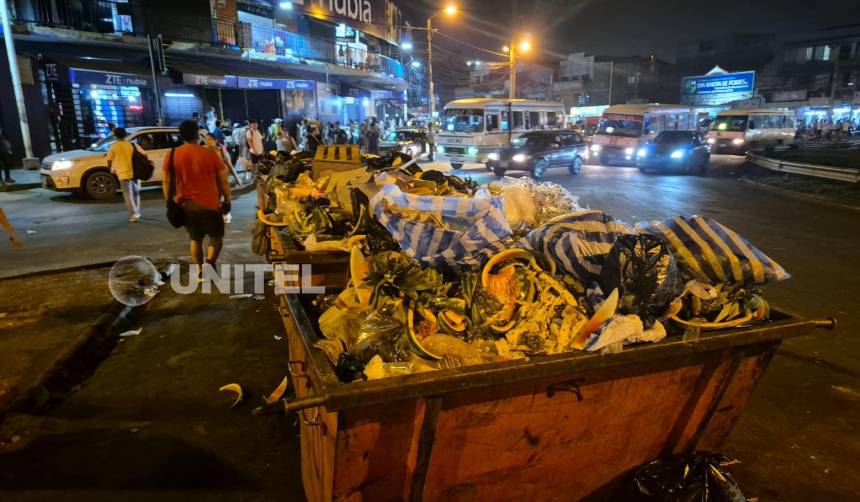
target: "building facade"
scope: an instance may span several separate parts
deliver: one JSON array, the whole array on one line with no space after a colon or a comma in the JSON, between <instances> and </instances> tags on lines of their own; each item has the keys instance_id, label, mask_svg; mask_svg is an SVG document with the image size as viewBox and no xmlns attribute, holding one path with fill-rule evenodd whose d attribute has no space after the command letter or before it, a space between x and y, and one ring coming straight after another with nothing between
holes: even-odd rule
<instances>
[{"instance_id":1,"label":"building facade","mask_svg":"<svg viewBox=\"0 0 860 502\"><path fill-rule=\"evenodd\" d=\"M404 115L408 75L401 60L400 46L410 35L398 6L388 0L291 0L187 0L183 2L155 0L10 0L10 13L36 156L87 146L108 133L108 123L124 127L155 124L159 119L168 126L207 112L232 123L250 119L265 121L292 116L315 118L325 122L343 122L373 117L383 120ZM11 86L0 88L0 124L20 155L20 134ZM8 82L8 64L0 60L0 80Z\"/></svg>"}]
</instances>

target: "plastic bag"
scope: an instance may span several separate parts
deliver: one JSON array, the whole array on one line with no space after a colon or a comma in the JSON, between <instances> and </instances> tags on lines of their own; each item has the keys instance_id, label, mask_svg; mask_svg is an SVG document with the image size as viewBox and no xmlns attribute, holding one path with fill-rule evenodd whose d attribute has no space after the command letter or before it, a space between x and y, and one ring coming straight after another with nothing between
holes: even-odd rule
<instances>
[{"instance_id":1,"label":"plastic bag","mask_svg":"<svg viewBox=\"0 0 860 502\"><path fill-rule=\"evenodd\" d=\"M646 327L650 327L656 318L663 315L668 305L679 293L683 287L675 260L665 244L656 236L645 234L619 236L608 255L602 269L600 284L603 291L611 291L617 288L619 292L619 311L624 314L635 314L641 317Z\"/></svg>"},{"instance_id":2,"label":"plastic bag","mask_svg":"<svg viewBox=\"0 0 860 502\"><path fill-rule=\"evenodd\" d=\"M713 219L701 216L677 217L647 223L641 226L648 232L652 233L665 242L676 259L685 279L694 279L711 284L725 283L735 285L762 284L784 280L791 277L782 267L741 236Z\"/></svg>"},{"instance_id":3,"label":"plastic bag","mask_svg":"<svg viewBox=\"0 0 860 502\"><path fill-rule=\"evenodd\" d=\"M504 214L501 197L492 197L484 190L479 190L474 197L417 195L405 193L396 185L390 184L384 186L371 200L371 206L378 220L392 236L406 255L416 260L422 265L444 270L475 269L491 256L506 248L504 242L512 233Z\"/></svg>"},{"instance_id":4,"label":"plastic bag","mask_svg":"<svg viewBox=\"0 0 860 502\"><path fill-rule=\"evenodd\" d=\"M493 193L500 193L504 200L505 206L505 213L512 228L516 231L526 232L559 216L582 210L578 204L578 198L570 193L567 189L556 183L546 182L539 183L528 177L517 178L505 177L499 182L491 184L490 188Z\"/></svg>"},{"instance_id":5,"label":"plastic bag","mask_svg":"<svg viewBox=\"0 0 860 502\"><path fill-rule=\"evenodd\" d=\"M632 473L627 484L611 498L617 501L650 502L654 501L665 502L745 502L746 499L737 483L723 467L731 463L727 458L721 455L698 452L686 457L674 456L654 461L639 468Z\"/></svg>"},{"instance_id":6,"label":"plastic bag","mask_svg":"<svg viewBox=\"0 0 860 502\"><path fill-rule=\"evenodd\" d=\"M526 235L524 240L520 241L517 245L541 254L547 259L553 262L557 270L568 273L587 286L599 280L604 262L614 243L620 236L634 233L631 228L600 211L592 210L583 210L554 218Z\"/></svg>"}]
</instances>

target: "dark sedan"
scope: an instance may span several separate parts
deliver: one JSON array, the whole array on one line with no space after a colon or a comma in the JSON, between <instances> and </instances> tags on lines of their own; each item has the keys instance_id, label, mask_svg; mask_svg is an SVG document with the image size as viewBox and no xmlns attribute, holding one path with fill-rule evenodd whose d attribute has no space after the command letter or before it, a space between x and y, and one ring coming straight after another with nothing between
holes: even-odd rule
<instances>
[{"instance_id":1,"label":"dark sedan","mask_svg":"<svg viewBox=\"0 0 860 502\"><path fill-rule=\"evenodd\" d=\"M541 178L549 168L566 167L571 174L578 174L588 154L587 144L578 133L571 131L553 131L547 130L529 132L512 141L511 146L489 154L486 164L497 176L503 176L508 170L521 170L530 171L534 178Z\"/></svg>"},{"instance_id":2,"label":"dark sedan","mask_svg":"<svg viewBox=\"0 0 860 502\"><path fill-rule=\"evenodd\" d=\"M417 129L399 129L391 131L383 137L380 143L380 151L386 151L393 150L407 154L412 157L416 157L427 152L428 139L425 131Z\"/></svg>"},{"instance_id":3,"label":"dark sedan","mask_svg":"<svg viewBox=\"0 0 860 502\"><path fill-rule=\"evenodd\" d=\"M699 175L706 175L710 159L710 152L702 135L698 131L678 130L660 132L654 139L638 149L636 156L638 168L644 173L653 170L657 171L675 170L686 174L695 173Z\"/></svg>"}]
</instances>

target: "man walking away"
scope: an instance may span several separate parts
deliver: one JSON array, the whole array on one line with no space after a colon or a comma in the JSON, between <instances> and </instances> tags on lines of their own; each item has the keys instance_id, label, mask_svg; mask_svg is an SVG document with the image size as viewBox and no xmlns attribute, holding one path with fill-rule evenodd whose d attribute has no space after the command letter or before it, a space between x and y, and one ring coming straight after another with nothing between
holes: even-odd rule
<instances>
[{"instance_id":1,"label":"man walking away","mask_svg":"<svg viewBox=\"0 0 860 502\"><path fill-rule=\"evenodd\" d=\"M209 237L205 262L214 268L223 244L224 226L223 214L229 214L231 195L225 166L214 151L198 144L199 140L197 125L191 121L185 121L180 126L180 133L184 144L168 153L163 166L164 173L163 190L165 198L168 197L171 176L175 176L175 200L183 208L184 214L185 226L190 238L190 252L193 260L199 267L198 280L202 280L202 270L204 262L203 246L205 237Z\"/></svg>"},{"instance_id":2,"label":"man walking away","mask_svg":"<svg viewBox=\"0 0 860 502\"><path fill-rule=\"evenodd\" d=\"M10 184L16 182L11 178L10 169L11 171L12 157L11 155L12 151L11 144L5 137L0 128L0 169L2 177L0 177L0 181L3 184Z\"/></svg>"},{"instance_id":3,"label":"man walking away","mask_svg":"<svg viewBox=\"0 0 860 502\"><path fill-rule=\"evenodd\" d=\"M251 162L256 164L262 157L264 153L263 143L263 139L262 135L258 129L258 123L255 121L251 121L248 128L245 139L247 144Z\"/></svg>"},{"instance_id":4,"label":"man walking away","mask_svg":"<svg viewBox=\"0 0 860 502\"><path fill-rule=\"evenodd\" d=\"M368 140L368 153L376 155L380 154L379 153L379 142L380 130L375 119L371 119L371 122L367 132Z\"/></svg>"},{"instance_id":5,"label":"man walking away","mask_svg":"<svg viewBox=\"0 0 860 502\"><path fill-rule=\"evenodd\" d=\"M107 154L107 162L111 172L116 174L119 181L124 200L129 213L129 223L137 223L140 217L140 180L134 180L132 157L136 146L126 141L127 133L124 128L116 127L113 133L117 140L110 147Z\"/></svg>"}]
</instances>

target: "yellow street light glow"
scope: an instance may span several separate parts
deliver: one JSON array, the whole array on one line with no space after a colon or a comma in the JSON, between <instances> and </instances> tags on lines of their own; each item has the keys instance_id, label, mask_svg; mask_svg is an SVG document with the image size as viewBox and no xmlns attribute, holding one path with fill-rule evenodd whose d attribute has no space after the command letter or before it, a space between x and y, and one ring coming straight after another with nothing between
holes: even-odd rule
<instances>
[{"instance_id":1,"label":"yellow street light glow","mask_svg":"<svg viewBox=\"0 0 860 502\"><path fill-rule=\"evenodd\" d=\"M519 47L521 51L526 52L530 50L531 49L531 45L529 41L525 40L521 42Z\"/></svg>"},{"instance_id":2,"label":"yellow street light glow","mask_svg":"<svg viewBox=\"0 0 860 502\"><path fill-rule=\"evenodd\" d=\"M504 45L502 49L503 51L504 52L509 52L510 50L508 46L506 44L505 47Z\"/></svg>"},{"instance_id":3,"label":"yellow street light glow","mask_svg":"<svg viewBox=\"0 0 860 502\"><path fill-rule=\"evenodd\" d=\"M457 6L452 4L445 7L445 10L444 10L447 15L452 16L456 14L457 12Z\"/></svg>"}]
</instances>

